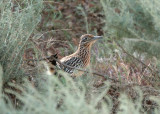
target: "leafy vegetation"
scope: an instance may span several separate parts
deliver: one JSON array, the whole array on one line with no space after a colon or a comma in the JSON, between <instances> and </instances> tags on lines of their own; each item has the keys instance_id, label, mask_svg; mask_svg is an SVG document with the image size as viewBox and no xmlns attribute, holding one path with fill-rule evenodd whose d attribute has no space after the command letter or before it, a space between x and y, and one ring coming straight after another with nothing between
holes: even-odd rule
<instances>
[{"instance_id":1,"label":"leafy vegetation","mask_svg":"<svg viewBox=\"0 0 160 114\"><path fill-rule=\"evenodd\" d=\"M97 0L81 1L77 0L73 1L69 0L46 1L42 0L22 0L24 1L15 0L11 1L7 0L2 0L0 3L0 103L0 113L5 114L13 113L17 114L21 113L25 114L48 113L92 113L90 114L105 113L121 113L125 114L132 113L136 114L147 113L159 114L160 110L160 98L159 59L159 41L160 27L159 23L160 19L159 14L159 7L160 3L156 0L147 0L143 1L135 0L107 0L95 1ZM103 35L104 39L98 42L93 46L92 51L91 66L86 70L95 71L103 75L103 78L92 74L93 73L86 73L82 76L73 79L67 74L61 71L57 71L61 76L60 78L56 75L51 76L46 74L43 66L40 61L28 61L31 59L38 59L49 55L49 53L53 54L58 53L59 57L60 58L71 53L75 50L81 35L87 33L98 35Z\"/></svg>"}]
</instances>

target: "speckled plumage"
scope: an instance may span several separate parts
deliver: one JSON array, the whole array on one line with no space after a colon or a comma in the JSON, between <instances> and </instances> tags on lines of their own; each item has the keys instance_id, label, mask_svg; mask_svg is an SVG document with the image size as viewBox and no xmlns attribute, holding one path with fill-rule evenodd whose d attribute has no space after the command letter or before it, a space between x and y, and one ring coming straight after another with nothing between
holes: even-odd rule
<instances>
[{"instance_id":1,"label":"speckled plumage","mask_svg":"<svg viewBox=\"0 0 160 114\"><path fill-rule=\"evenodd\" d=\"M91 56L90 52L92 44L94 44L96 40L102 38L101 36L94 36L90 34L84 34L86 35L82 35L80 40L78 48L76 52L68 56L64 57L61 59L60 60L61 63L68 65L72 67L79 68L84 68L88 66L90 62L90 56ZM60 66L60 65L58 66L66 72L75 76L79 75L80 74L82 73L74 74L75 69L70 68L65 66Z\"/></svg>"}]
</instances>

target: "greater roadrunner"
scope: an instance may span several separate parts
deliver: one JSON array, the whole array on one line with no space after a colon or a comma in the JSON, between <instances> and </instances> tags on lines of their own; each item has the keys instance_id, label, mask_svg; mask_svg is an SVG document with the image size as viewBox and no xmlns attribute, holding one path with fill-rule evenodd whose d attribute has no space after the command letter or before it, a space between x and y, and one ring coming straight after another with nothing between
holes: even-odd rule
<instances>
[{"instance_id":1,"label":"greater roadrunner","mask_svg":"<svg viewBox=\"0 0 160 114\"><path fill-rule=\"evenodd\" d=\"M88 66L90 62L90 58L91 54L90 55L91 47L96 41L96 40L101 39L102 39L102 36L96 36L89 34L84 34L86 35L82 35L80 39L79 45L77 51L72 54L68 56L66 56L61 59L60 58L60 62L69 66L76 68L84 68ZM64 66L61 64L59 64L57 63L59 67L65 71L66 72L72 75L73 76L77 76L82 75L82 72L76 72L78 73L73 72L75 71L75 69L65 66Z\"/></svg>"}]
</instances>

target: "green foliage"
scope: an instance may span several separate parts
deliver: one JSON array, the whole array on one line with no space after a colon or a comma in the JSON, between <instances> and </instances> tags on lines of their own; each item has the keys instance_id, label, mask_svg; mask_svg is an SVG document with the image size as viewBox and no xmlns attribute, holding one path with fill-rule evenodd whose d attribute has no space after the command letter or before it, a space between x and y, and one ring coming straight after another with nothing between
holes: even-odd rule
<instances>
[{"instance_id":1,"label":"green foliage","mask_svg":"<svg viewBox=\"0 0 160 114\"><path fill-rule=\"evenodd\" d=\"M35 0L31 1L33 0L27 1L29 0L25 0L21 3L18 3L16 4L12 2L2 0L0 4L0 50L0 62L4 69L4 78L2 78L6 81L13 78L23 76L23 72L22 69L20 69L22 61L22 59L25 47L26 46L31 35L35 29L35 28L39 22L41 17L40 14L41 11L43 6L42 5L42 1L40 0L35 1Z\"/></svg>"},{"instance_id":2,"label":"green foliage","mask_svg":"<svg viewBox=\"0 0 160 114\"><path fill-rule=\"evenodd\" d=\"M159 51L160 45L159 46L160 36L160 26L159 21L160 23L160 17L159 13L160 11L159 7L160 3L156 0L144 0L146 1L140 0L101 0L101 1L104 11L106 18L105 23L106 21L105 31L107 31L106 35L117 40L118 41L123 43L126 48L130 51L134 52L136 51L142 53L147 53L149 57L150 56L156 56L158 59L160 56L160 49Z\"/></svg>"},{"instance_id":3,"label":"green foliage","mask_svg":"<svg viewBox=\"0 0 160 114\"><path fill-rule=\"evenodd\" d=\"M46 114L55 113L66 113L70 114L75 113L79 114L80 113L93 113L91 114L110 112L111 106L101 99L105 96L105 95L109 87L108 83L101 91L97 91L98 93L97 95L92 93L94 93L93 89L89 94L89 92L80 80L76 82L69 76L65 75L67 74L61 74L66 76L65 77L66 84L63 84L57 77L51 76L53 77L45 76L40 76L42 85L39 85L41 88L38 90L31 85L28 81L25 81L24 85L25 89L16 85L11 83L10 85L22 91L21 95L16 93L11 90L6 89L5 91L16 95L18 99L20 99L24 104L22 109L16 111L16 113L22 113L22 112L27 114L29 113L36 114L41 114L48 113ZM99 109L95 107L100 104L104 104ZM90 95L90 100L86 99L86 95ZM11 110L6 111L9 113L10 111ZM110 107L110 108L106 108L109 107Z\"/></svg>"},{"instance_id":4,"label":"green foliage","mask_svg":"<svg viewBox=\"0 0 160 114\"><path fill-rule=\"evenodd\" d=\"M57 114L62 114L66 113L71 114L78 114L82 113L89 114L87 113L96 114L100 113L103 114L110 114L112 111L113 105L114 105L112 101L110 96L106 94L109 88L110 87L108 82L106 82L104 86L101 88L97 89L90 85L90 89L81 82L83 81L79 80L75 81L69 76L65 74L61 74L61 75L65 75L64 78L66 83L64 85L57 77L53 76L51 76L43 75L38 77L41 79L41 84L39 85L39 89L34 88L32 84L29 82L25 80L23 85L20 86L12 83L10 83L10 86L16 88L21 91L20 95L19 93L9 89L5 89L5 92L14 94L19 99L23 102L23 107L17 110L14 107L11 103L10 99L7 100L7 103L2 100L4 99L0 99L2 101L0 106L1 112L6 113L13 113L13 112L17 114L21 113L26 114L30 113L35 114L45 114L43 113L50 114L54 113ZM125 95L127 94L121 94L121 96L118 101L120 102L119 109L117 113L129 114L128 113L138 114L145 113L143 109L142 101L143 97L142 91L138 89L134 89L137 91L137 96L139 96L135 98L134 102ZM159 99L155 100L157 98L153 97L152 96L152 100L153 100L158 104L160 103ZM159 108L154 109L151 110L157 114L158 114ZM89 83L92 81L88 81L85 83Z\"/></svg>"},{"instance_id":5,"label":"green foliage","mask_svg":"<svg viewBox=\"0 0 160 114\"><path fill-rule=\"evenodd\" d=\"M127 95L123 94L122 93L119 99L121 103L120 107L118 108L121 110L123 111L119 111L119 114L126 114L130 113L133 114L137 114L141 112L145 112L144 111L142 107L142 104L141 103L143 99L142 95L143 95L141 91L137 88L134 89L137 90L138 95L136 96L138 96L136 100L134 102L129 99Z\"/></svg>"},{"instance_id":6,"label":"green foliage","mask_svg":"<svg viewBox=\"0 0 160 114\"><path fill-rule=\"evenodd\" d=\"M13 2L8 0L1 0L0 3L0 113L5 114L9 114L13 113L18 114L50 114L57 113L80 114L78 113L95 114L101 113L104 114L108 114L112 113L114 104L113 99L116 99L119 104L119 109L114 109L118 113L135 113L133 114L148 113L144 111L142 100L144 96L140 89L136 89L138 97L134 98L134 102L126 93L120 94L120 99L114 98L107 93L110 88L110 84L107 80L102 87L97 88L93 86L91 79L87 80L88 77L93 78L90 76L80 78L78 78L75 80L66 74L60 73L63 77L60 81L57 76L39 75L37 74L35 78L38 84L36 86L31 82L27 80L23 79L23 83L17 85L17 80L13 83L8 84L12 87L7 88L2 84L14 78L19 78L26 77L22 69L22 59L25 49L29 43L29 38L35 38L37 24L41 21L41 12L43 8L43 0L24 0L20 2L15 2L13 5ZM158 9L154 8L156 4L158 8L159 4L156 0L153 0L154 2L148 0L144 1L120 0L102 0L102 3L106 17L106 29L110 37L115 39L125 41L126 46L130 46L129 42L135 42L132 45L132 49L136 49L137 51L141 51L151 53L156 56L158 51L159 41L158 43L159 35L159 17L156 15L159 13L159 9ZM107 53L113 53L108 51L108 44L104 44L103 41L106 43L108 39L104 39L101 43L96 46L101 50L103 56ZM156 114L160 113L160 101L156 96L151 96L150 100L155 102L157 108L150 109ZM79 11L83 17L86 25L85 29L89 32L90 28L88 21L87 15L83 8L78 7ZM61 13L55 14L53 12L52 19L61 19L62 17ZM16 100L8 95L14 95L20 102L16 101L14 102L12 101ZM115 8L119 8L120 13L115 12ZM51 6L50 12L56 7ZM153 54L152 48L156 50ZM66 32L66 36L69 37L68 33ZM96 56L102 56L97 54L96 54ZM149 48L146 46L150 46ZM107 34L104 35L108 36Z\"/></svg>"}]
</instances>

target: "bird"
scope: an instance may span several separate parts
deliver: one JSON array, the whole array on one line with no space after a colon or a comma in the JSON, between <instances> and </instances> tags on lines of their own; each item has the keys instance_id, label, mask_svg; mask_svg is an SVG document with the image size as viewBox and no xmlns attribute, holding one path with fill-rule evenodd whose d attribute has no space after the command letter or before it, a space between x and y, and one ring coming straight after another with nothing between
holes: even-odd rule
<instances>
[{"instance_id":1,"label":"bird","mask_svg":"<svg viewBox=\"0 0 160 114\"><path fill-rule=\"evenodd\" d=\"M52 74L56 75L57 74L56 69L57 63L55 59L59 59L58 58L57 52L56 54L54 54L46 58L46 60L49 60L45 62L47 62L47 64L44 63L45 66L47 70L47 74L50 75L54 75Z\"/></svg>"},{"instance_id":2,"label":"bird","mask_svg":"<svg viewBox=\"0 0 160 114\"><path fill-rule=\"evenodd\" d=\"M72 54L64 57L60 59L60 61L62 64L57 63L57 65L59 68L75 77L75 76L79 76L83 74L83 72L81 71L75 72L75 69L71 68L72 67L76 68L80 68L84 69L85 68L90 64L91 52L91 48L94 43L98 40L104 38L101 36L95 36L91 34L85 34L80 37L80 41L78 47L78 49ZM68 65L66 66L63 65ZM70 67L67 66L72 66Z\"/></svg>"}]
</instances>

